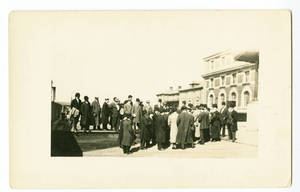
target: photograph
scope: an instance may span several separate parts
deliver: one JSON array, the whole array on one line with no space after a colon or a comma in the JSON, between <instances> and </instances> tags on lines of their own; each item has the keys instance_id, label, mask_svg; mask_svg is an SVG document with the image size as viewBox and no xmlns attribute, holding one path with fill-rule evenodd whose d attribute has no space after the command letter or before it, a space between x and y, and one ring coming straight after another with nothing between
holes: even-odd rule
<instances>
[{"instance_id":1,"label":"photograph","mask_svg":"<svg viewBox=\"0 0 300 192\"><path fill-rule=\"evenodd\" d=\"M75 21L70 23L66 21L58 21L56 30L55 47L53 55L51 90L51 156L114 156L118 157L129 156L144 157L247 158L256 158L258 148L258 139L257 108L259 101L259 51L257 47L249 48L242 48L244 42L235 43L234 47L223 39L216 40L217 29L222 28L226 32L222 25L211 25L204 27L206 21L193 19L193 12L172 17L172 13L162 20L155 12L128 12L120 13L123 17L117 17L112 13L102 13L102 17ZM183 17L191 19L189 23L184 22Z\"/></svg>"},{"instance_id":2,"label":"photograph","mask_svg":"<svg viewBox=\"0 0 300 192\"><path fill-rule=\"evenodd\" d=\"M9 15L9 116L10 186L15 189L88 189L219 188L245 188L288 187L292 185L292 54L291 12L287 10L119 10L83 11L12 11Z\"/></svg>"}]
</instances>

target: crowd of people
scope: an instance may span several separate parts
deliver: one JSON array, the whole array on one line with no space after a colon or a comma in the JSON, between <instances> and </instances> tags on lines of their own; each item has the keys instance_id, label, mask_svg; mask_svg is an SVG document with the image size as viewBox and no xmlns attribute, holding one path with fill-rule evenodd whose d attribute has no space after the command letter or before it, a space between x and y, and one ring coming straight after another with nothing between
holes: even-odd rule
<instances>
[{"instance_id":1,"label":"crowd of people","mask_svg":"<svg viewBox=\"0 0 300 192\"><path fill-rule=\"evenodd\" d=\"M178 107L167 106L159 99L157 104L152 107L148 99L145 104L138 98L136 98L134 104L132 100L133 98L130 94L127 99L122 104L116 96L111 102L106 98L101 108L98 97L90 104L88 96L84 96L84 100L80 101L80 94L76 93L71 103L71 109L69 113L72 128L71 131L77 133L77 124L79 123L82 130L87 133L91 132L90 125L94 130L98 129L113 130L119 133L118 140L120 146L125 154L129 154L131 146L136 143L137 134L140 139L140 149L143 150L155 145L157 145L158 150L162 151L171 145L173 149L184 149L188 147L195 148L195 142L202 145L209 141L216 142L221 141L221 136L225 138L225 130L227 129L229 139L234 143L236 139L237 123L238 114L234 108L235 102L222 103L220 108L214 103L211 109L205 104L195 105L188 105L184 102Z\"/></svg>"}]
</instances>

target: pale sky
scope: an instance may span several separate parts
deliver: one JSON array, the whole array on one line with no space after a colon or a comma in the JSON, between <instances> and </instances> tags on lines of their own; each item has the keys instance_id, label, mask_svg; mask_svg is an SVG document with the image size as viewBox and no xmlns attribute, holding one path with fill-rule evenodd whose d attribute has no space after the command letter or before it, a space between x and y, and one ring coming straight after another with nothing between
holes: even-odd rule
<instances>
[{"instance_id":1,"label":"pale sky","mask_svg":"<svg viewBox=\"0 0 300 192\"><path fill-rule=\"evenodd\" d=\"M130 94L143 100L150 99L152 103L156 101L156 93L167 89L171 86L175 87L179 85L186 87L191 81L200 81L204 70L202 58L230 48L258 48L255 40L255 35L259 35L255 26L255 20L250 21L246 27L240 28L239 22L245 22L245 20L230 20L233 14L221 14L217 12L212 12L204 15L200 12L155 12L151 11L145 12L94 12L93 14L71 13L67 15L58 15L54 26L53 41L53 68L52 72L53 80L57 90L56 101L70 101L71 95L74 97L75 92L81 92L81 99L86 94L92 102L95 96L99 96L101 104L105 97L118 97L123 101Z\"/></svg>"}]
</instances>

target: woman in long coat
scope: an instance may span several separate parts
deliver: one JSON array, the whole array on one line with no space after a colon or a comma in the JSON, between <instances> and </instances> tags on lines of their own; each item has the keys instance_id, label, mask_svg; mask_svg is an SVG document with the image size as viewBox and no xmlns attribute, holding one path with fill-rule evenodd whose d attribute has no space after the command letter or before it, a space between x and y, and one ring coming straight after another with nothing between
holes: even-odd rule
<instances>
[{"instance_id":1,"label":"woman in long coat","mask_svg":"<svg viewBox=\"0 0 300 192\"><path fill-rule=\"evenodd\" d=\"M211 114L211 121L210 119L211 127L211 141L220 141L220 135L221 119L221 115L218 111L217 109L217 105L215 103L213 106L213 110Z\"/></svg>"},{"instance_id":2,"label":"woman in long coat","mask_svg":"<svg viewBox=\"0 0 300 192\"><path fill-rule=\"evenodd\" d=\"M140 124L139 122L140 132L141 145L140 147L141 149L145 149L145 147L149 147L150 144L151 134L152 121L149 115L146 110L143 110L142 112L142 116L140 118Z\"/></svg>"},{"instance_id":3,"label":"woman in long coat","mask_svg":"<svg viewBox=\"0 0 300 192\"><path fill-rule=\"evenodd\" d=\"M172 149L175 149L176 147L176 138L178 130L177 123L177 119L178 115L180 112L179 108L176 112L176 110L173 110L172 114L168 117L168 124L170 128L170 142L172 145Z\"/></svg>"}]
</instances>

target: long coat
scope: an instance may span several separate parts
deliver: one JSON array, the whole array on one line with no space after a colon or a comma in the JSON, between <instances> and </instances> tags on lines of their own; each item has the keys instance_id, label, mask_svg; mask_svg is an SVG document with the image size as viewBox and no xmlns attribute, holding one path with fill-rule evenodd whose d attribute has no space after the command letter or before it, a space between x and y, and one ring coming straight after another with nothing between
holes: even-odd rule
<instances>
[{"instance_id":1,"label":"long coat","mask_svg":"<svg viewBox=\"0 0 300 192\"><path fill-rule=\"evenodd\" d=\"M131 125L131 120L127 119L126 119L122 121L122 128L123 132L122 136L122 140L121 144L124 146L130 146L132 145L135 138L134 137L134 132Z\"/></svg>"},{"instance_id":2,"label":"long coat","mask_svg":"<svg viewBox=\"0 0 300 192\"><path fill-rule=\"evenodd\" d=\"M221 114L217 111L216 111L212 113L211 120L211 138L215 139L219 139L220 138L220 134L221 118Z\"/></svg>"},{"instance_id":3,"label":"long coat","mask_svg":"<svg viewBox=\"0 0 300 192\"><path fill-rule=\"evenodd\" d=\"M132 113L132 106L130 102L127 102L124 106L124 114L128 114L131 115Z\"/></svg>"},{"instance_id":4,"label":"long coat","mask_svg":"<svg viewBox=\"0 0 300 192\"><path fill-rule=\"evenodd\" d=\"M145 114L147 115L141 116L140 121L140 130L141 130L140 134L141 140L143 140L147 142L150 141L151 137L152 120L151 119L149 116L150 115Z\"/></svg>"},{"instance_id":5,"label":"long coat","mask_svg":"<svg viewBox=\"0 0 300 192\"><path fill-rule=\"evenodd\" d=\"M170 142L172 143L176 143L177 131L178 133L177 120L178 114L177 112L173 112L168 118L168 124L170 128Z\"/></svg>"},{"instance_id":6,"label":"long coat","mask_svg":"<svg viewBox=\"0 0 300 192\"><path fill-rule=\"evenodd\" d=\"M73 107L79 110L80 110L81 102L80 98L77 102L76 98L72 100L71 103L71 108L73 108Z\"/></svg>"},{"instance_id":7,"label":"long coat","mask_svg":"<svg viewBox=\"0 0 300 192\"><path fill-rule=\"evenodd\" d=\"M178 131L176 139L176 143L179 144L188 144L193 143L193 140L191 132L193 124L194 124L194 119L192 115L186 112L183 112L179 114L177 120Z\"/></svg>"},{"instance_id":8,"label":"long coat","mask_svg":"<svg viewBox=\"0 0 300 192\"><path fill-rule=\"evenodd\" d=\"M225 108L221 108L220 112L221 118L221 125L225 125L227 121L228 115L228 111L227 107L223 107Z\"/></svg>"},{"instance_id":9,"label":"long coat","mask_svg":"<svg viewBox=\"0 0 300 192\"><path fill-rule=\"evenodd\" d=\"M156 142L161 143L165 143L166 141L166 137L167 125L166 116L162 115L158 114L160 115L157 115L153 116L154 120L153 121L155 130Z\"/></svg>"},{"instance_id":10,"label":"long coat","mask_svg":"<svg viewBox=\"0 0 300 192\"><path fill-rule=\"evenodd\" d=\"M208 129L209 127L209 114L208 112L204 112L204 111L200 113L198 119L199 124L200 122L200 129Z\"/></svg>"},{"instance_id":11,"label":"long coat","mask_svg":"<svg viewBox=\"0 0 300 192\"><path fill-rule=\"evenodd\" d=\"M228 112L228 125L231 131L237 131L238 129L237 124L238 114L234 109L232 112Z\"/></svg>"},{"instance_id":12,"label":"long coat","mask_svg":"<svg viewBox=\"0 0 300 192\"><path fill-rule=\"evenodd\" d=\"M105 124L109 123L110 108L109 107L107 103L105 102L103 103L102 112L102 123Z\"/></svg>"},{"instance_id":13,"label":"long coat","mask_svg":"<svg viewBox=\"0 0 300 192\"><path fill-rule=\"evenodd\" d=\"M91 111L91 107L89 102L83 102L81 105L80 111L81 115L81 119L80 122L81 126L85 127L90 125Z\"/></svg>"},{"instance_id":14,"label":"long coat","mask_svg":"<svg viewBox=\"0 0 300 192\"><path fill-rule=\"evenodd\" d=\"M100 103L98 101L94 100L92 103L92 111L94 118L95 124L98 125L100 124L100 116L101 110Z\"/></svg>"},{"instance_id":15,"label":"long coat","mask_svg":"<svg viewBox=\"0 0 300 192\"><path fill-rule=\"evenodd\" d=\"M140 122L140 118L141 110L140 111L141 105L140 107L139 103L135 103L133 106L132 114L136 116L133 118L133 122L135 123L139 123Z\"/></svg>"}]
</instances>

